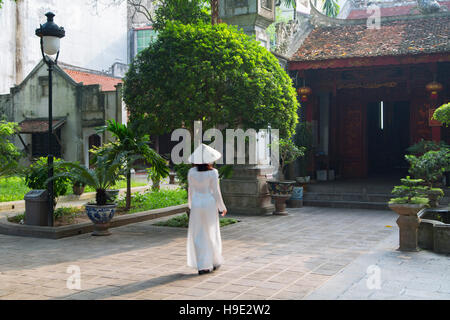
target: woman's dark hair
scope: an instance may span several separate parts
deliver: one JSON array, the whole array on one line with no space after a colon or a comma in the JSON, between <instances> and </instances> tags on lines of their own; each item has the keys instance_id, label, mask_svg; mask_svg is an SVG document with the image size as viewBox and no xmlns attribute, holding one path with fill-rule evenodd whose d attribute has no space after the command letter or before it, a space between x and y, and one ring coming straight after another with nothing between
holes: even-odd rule
<instances>
[{"instance_id":1,"label":"woman's dark hair","mask_svg":"<svg viewBox=\"0 0 450 320\"><path fill-rule=\"evenodd\" d=\"M196 165L198 171L204 171L213 170L213 165L211 164L195 164L195 167Z\"/></svg>"}]
</instances>

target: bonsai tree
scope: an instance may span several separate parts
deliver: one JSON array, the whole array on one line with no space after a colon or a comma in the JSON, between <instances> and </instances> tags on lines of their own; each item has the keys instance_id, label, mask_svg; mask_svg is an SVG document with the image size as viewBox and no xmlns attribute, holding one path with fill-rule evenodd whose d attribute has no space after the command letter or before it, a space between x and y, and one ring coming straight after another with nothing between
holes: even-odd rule
<instances>
[{"instance_id":1,"label":"bonsai tree","mask_svg":"<svg viewBox=\"0 0 450 320\"><path fill-rule=\"evenodd\" d=\"M10 140L11 137L16 134L19 129L18 124L11 122L0 121L0 177L10 176L17 172L19 159L21 158L22 154Z\"/></svg>"},{"instance_id":2,"label":"bonsai tree","mask_svg":"<svg viewBox=\"0 0 450 320\"><path fill-rule=\"evenodd\" d=\"M304 157L305 147L299 147L295 145L293 141L289 139L285 139L281 138L278 142L279 153L280 157L279 180L284 180L284 175L286 166L294 161L300 157Z\"/></svg>"},{"instance_id":3,"label":"bonsai tree","mask_svg":"<svg viewBox=\"0 0 450 320\"><path fill-rule=\"evenodd\" d=\"M111 160L115 159L120 155L124 156L123 163L127 182L126 201L126 210L131 209L131 170L134 163L137 159L144 159L152 168L152 172L154 172L159 179L167 177L169 173L169 171L166 160L159 155L154 149L150 148L149 144L150 140L148 135L142 135L137 133L137 131L127 125L118 123L114 120L108 120L106 126L99 129L98 132L102 133L106 131L110 132L115 139L114 141L111 141L98 149L94 153L97 155L104 155Z\"/></svg>"},{"instance_id":4,"label":"bonsai tree","mask_svg":"<svg viewBox=\"0 0 450 320\"><path fill-rule=\"evenodd\" d=\"M47 189L48 179L48 163L46 157L40 157L25 170L25 184L31 189ZM60 164L64 163L63 159L55 158L54 161L54 184L53 188L54 196L54 207L56 206L58 197L67 194L67 191L70 186L70 180L66 174L70 176L70 170L64 167L59 167Z\"/></svg>"},{"instance_id":5,"label":"bonsai tree","mask_svg":"<svg viewBox=\"0 0 450 320\"><path fill-rule=\"evenodd\" d=\"M433 115L433 119L439 121L446 126L448 126L450 123L450 102L443 105L436 109Z\"/></svg>"},{"instance_id":6,"label":"bonsai tree","mask_svg":"<svg viewBox=\"0 0 450 320\"><path fill-rule=\"evenodd\" d=\"M413 145L406 149L406 151L410 154L414 155L419 156L429 151L436 151L440 150L444 148L450 148L443 140L438 143L434 141L421 139L419 142Z\"/></svg>"},{"instance_id":7,"label":"bonsai tree","mask_svg":"<svg viewBox=\"0 0 450 320\"><path fill-rule=\"evenodd\" d=\"M426 191L426 187L420 185L425 181L421 179L411 179L409 175L405 178L400 179L403 185L395 186L391 193L396 196L389 201L389 204L410 204L427 205L429 201L428 198L424 197Z\"/></svg>"},{"instance_id":8,"label":"bonsai tree","mask_svg":"<svg viewBox=\"0 0 450 320\"><path fill-rule=\"evenodd\" d=\"M217 128L220 124L229 128L256 129L266 129L269 122L272 127L280 130L280 137L289 137L294 133L297 120L297 110L299 106L291 79L281 67L276 57L264 48L256 41L235 27L222 24L213 25L202 23L184 25L177 22L167 21L156 42L136 56L124 80L124 99L130 113L130 121L135 124L139 132L159 135L171 132L179 127L193 131L194 121L201 120L204 129Z\"/></svg>"},{"instance_id":9,"label":"bonsai tree","mask_svg":"<svg viewBox=\"0 0 450 320\"><path fill-rule=\"evenodd\" d=\"M437 151L429 151L418 157L413 155L406 155L405 157L410 164L409 173L416 177L424 180L424 184L427 185L427 193L432 207L436 207L440 198L444 196L443 190L439 188L433 188L433 184L441 182L443 177L444 173L450 169L450 148L444 148Z\"/></svg>"}]
</instances>

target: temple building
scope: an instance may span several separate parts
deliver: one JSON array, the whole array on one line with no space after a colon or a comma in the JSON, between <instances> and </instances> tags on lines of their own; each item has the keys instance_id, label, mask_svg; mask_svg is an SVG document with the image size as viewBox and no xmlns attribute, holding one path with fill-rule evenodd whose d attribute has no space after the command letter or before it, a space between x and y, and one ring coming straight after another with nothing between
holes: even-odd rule
<instances>
[{"instance_id":1,"label":"temple building","mask_svg":"<svg viewBox=\"0 0 450 320\"><path fill-rule=\"evenodd\" d=\"M439 10L427 13L415 2L374 1L370 4L355 0L346 18L331 18L321 13L312 4L310 14L297 24L302 27L284 38L288 43L283 52L276 53L285 59L290 73L298 90L302 106L301 121L307 121L312 124L315 148L315 153L310 169L312 176L318 170L332 170L336 176L346 178L363 178L381 174L406 173L407 164L404 159L405 149L421 139L450 142L450 131L431 119L434 109L450 100L450 12L450 1L441 1Z\"/></svg>"}]
</instances>

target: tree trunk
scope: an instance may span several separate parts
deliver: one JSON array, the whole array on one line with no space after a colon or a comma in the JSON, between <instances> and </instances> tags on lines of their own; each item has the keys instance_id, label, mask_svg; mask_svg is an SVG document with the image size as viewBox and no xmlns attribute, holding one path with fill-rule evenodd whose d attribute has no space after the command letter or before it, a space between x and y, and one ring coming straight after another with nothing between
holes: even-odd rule
<instances>
[{"instance_id":1,"label":"tree trunk","mask_svg":"<svg viewBox=\"0 0 450 320\"><path fill-rule=\"evenodd\" d=\"M129 211L131 207L131 170L129 169L127 169L127 175L126 173L127 183L126 200L126 211Z\"/></svg>"},{"instance_id":2,"label":"tree trunk","mask_svg":"<svg viewBox=\"0 0 450 320\"><path fill-rule=\"evenodd\" d=\"M219 5L218 0L211 0L211 21L212 25L218 24L219 22Z\"/></svg>"}]
</instances>

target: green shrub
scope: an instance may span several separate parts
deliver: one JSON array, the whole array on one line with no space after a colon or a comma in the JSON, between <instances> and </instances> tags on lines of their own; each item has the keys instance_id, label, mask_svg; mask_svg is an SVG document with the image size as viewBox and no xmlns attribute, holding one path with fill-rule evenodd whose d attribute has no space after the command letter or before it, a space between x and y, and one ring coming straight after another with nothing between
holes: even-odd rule
<instances>
[{"instance_id":1,"label":"green shrub","mask_svg":"<svg viewBox=\"0 0 450 320\"><path fill-rule=\"evenodd\" d=\"M433 119L440 121L440 122L446 126L448 126L450 123L450 103L447 103L443 105L436 109L433 115Z\"/></svg>"},{"instance_id":2,"label":"green shrub","mask_svg":"<svg viewBox=\"0 0 450 320\"><path fill-rule=\"evenodd\" d=\"M31 189L47 189L48 170L47 159L46 157L39 157L25 172L25 182L27 186ZM54 194L55 198L66 194L68 190L72 185L68 177L60 177L54 180ZM54 176L61 174L68 173L69 170L62 167L56 166L64 161L55 157L54 162L55 165L54 170ZM56 200L55 203L56 206Z\"/></svg>"},{"instance_id":3,"label":"green shrub","mask_svg":"<svg viewBox=\"0 0 450 320\"><path fill-rule=\"evenodd\" d=\"M427 187L421 186L425 181L422 179L412 179L408 176L405 178L401 179L402 185L395 186L391 193L397 197L391 199L388 203L395 204L422 204L426 205L429 203L429 199L426 196Z\"/></svg>"},{"instance_id":4,"label":"green shrub","mask_svg":"<svg viewBox=\"0 0 450 320\"><path fill-rule=\"evenodd\" d=\"M189 218L187 214L184 214L177 216L165 221L159 222L154 224L154 225L161 226L173 227L188 228L189 222ZM222 227L239 222L239 221L233 218L220 218L220 227Z\"/></svg>"}]
</instances>

